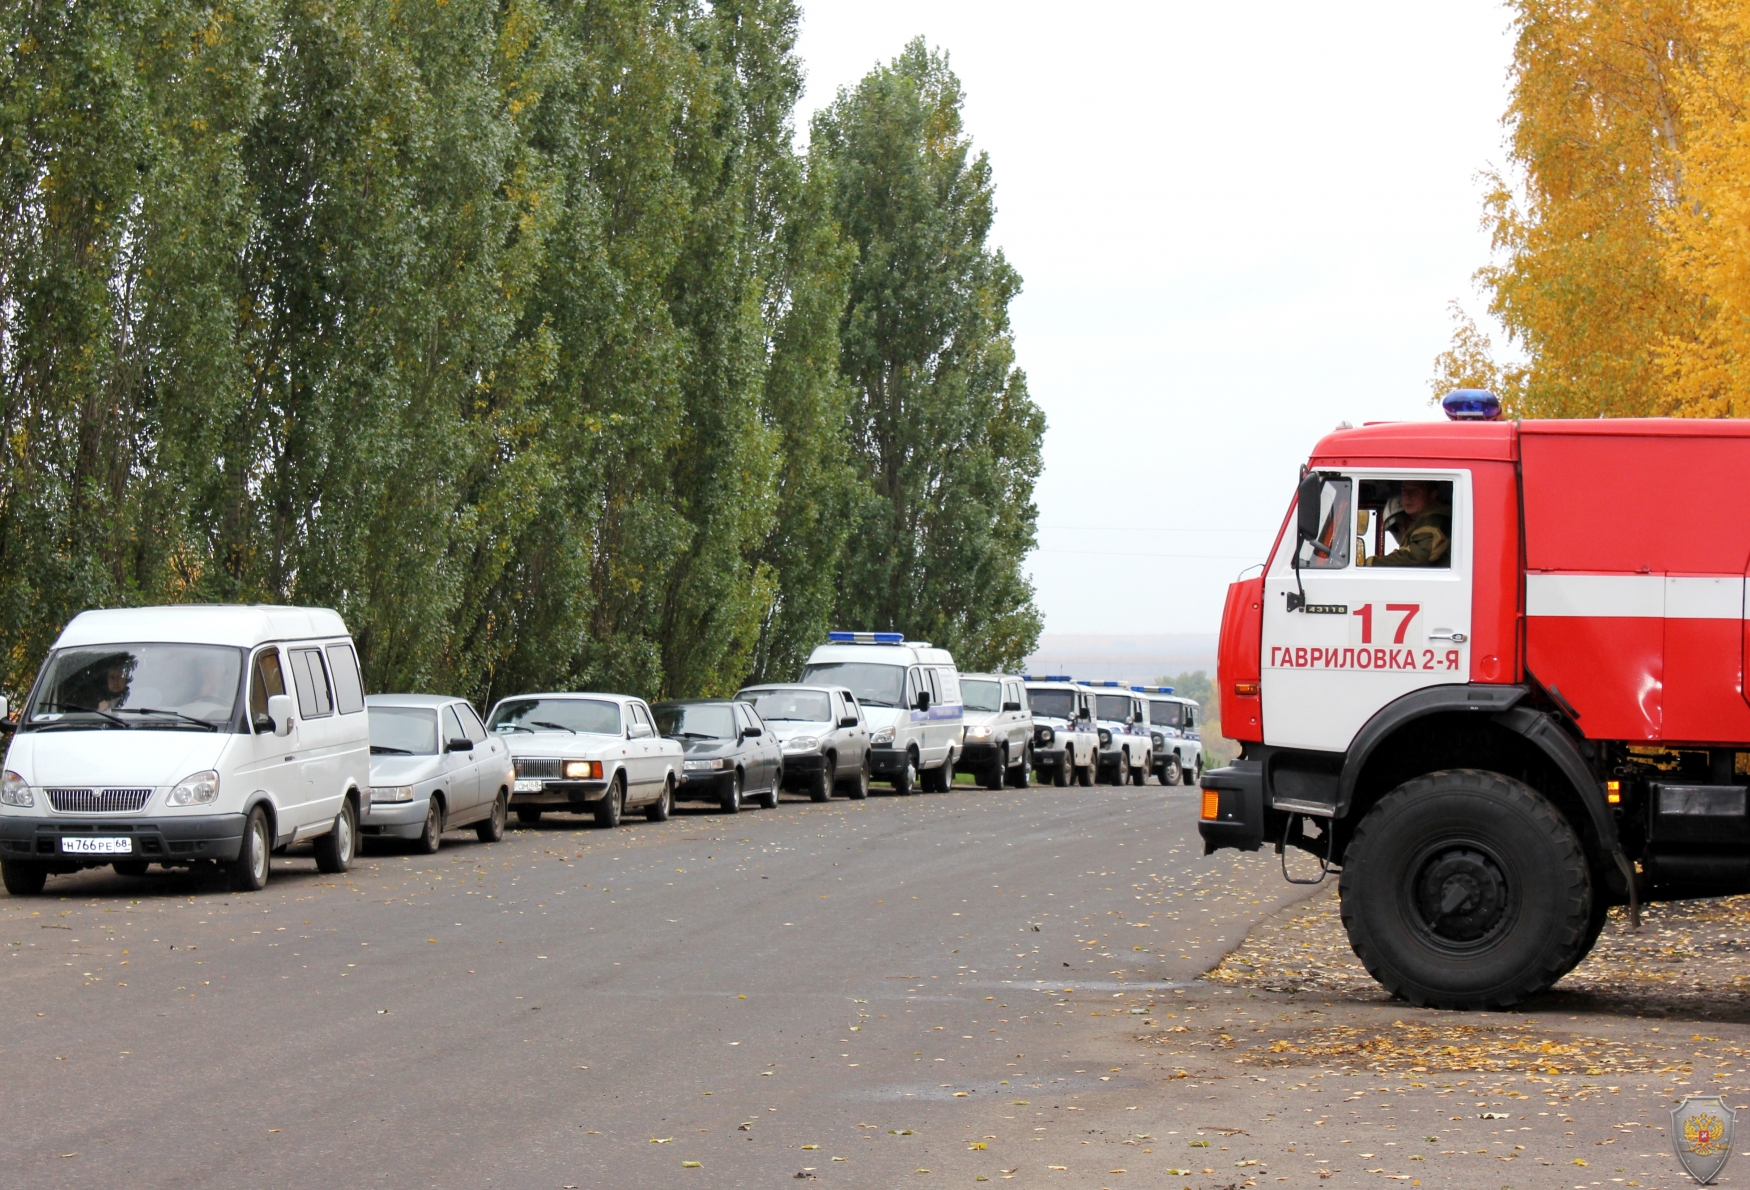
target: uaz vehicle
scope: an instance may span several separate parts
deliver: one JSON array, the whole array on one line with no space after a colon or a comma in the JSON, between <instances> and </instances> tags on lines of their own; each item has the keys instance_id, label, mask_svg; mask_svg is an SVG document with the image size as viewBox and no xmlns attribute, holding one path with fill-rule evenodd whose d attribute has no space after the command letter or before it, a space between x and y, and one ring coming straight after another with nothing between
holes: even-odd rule
<instances>
[{"instance_id":1,"label":"uaz vehicle","mask_svg":"<svg viewBox=\"0 0 1750 1190\"><path fill-rule=\"evenodd\" d=\"M1094 697L1094 721L1098 737L1100 779L1111 784L1143 784L1152 765L1151 742L1141 697L1115 680L1090 684Z\"/></svg>"},{"instance_id":2,"label":"uaz vehicle","mask_svg":"<svg viewBox=\"0 0 1750 1190\"><path fill-rule=\"evenodd\" d=\"M443 832L472 825L481 842L495 842L503 837L514 773L507 747L500 740L489 737L470 704L461 698L422 694L378 694L366 697L370 729L371 775L370 797L360 821L361 835L413 840L422 853L437 852Z\"/></svg>"},{"instance_id":3,"label":"uaz vehicle","mask_svg":"<svg viewBox=\"0 0 1750 1190\"><path fill-rule=\"evenodd\" d=\"M975 773L988 789L999 790L1008 782L1021 787L1029 785L1032 766L1031 748L1034 728L1021 678L1000 674L960 674L960 685L966 724L961 764Z\"/></svg>"},{"instance_id":4,"label":"uaz vehicle","mask_svg":"<svg viewBox=\"0 0 1750 1190\"><path fill-rule=\"evenodd\" d=\"M648 706L642 700L614 694L547 693L504 698L493 709L486 724L489 731L509 745L516 777L510 804L523 824L536 824L547 810L593 814L598 827L617 827L627 809L641 807L650 822L667 820L683 760L681 744L658 735Z\"/></svg>"},{"instance_id":5,"label":"uaz vehicle","mask_svg":"<svg viewBox=\"0 0 1750 1190\"><path fill-rule=\"evenodd\" d=\"M661 701L652 707L659 734L680 743L683 750L683 767L675 792L676 800L711 800L726 814L739 813L747 790L757 789L759 803L766 808L777 808L785 763L778 743L749 702L724 700Z\"/></svg>"},{"instance_id":6,"label":"uaz vehicle","mask_svg":"<svg viewBox=\"0 0 1750 1190\"><path fill-rule=\"evenodd\" d=\"M1150 733L1154 773L1163 785L1191 784L1201 779L1204 767L1200 731L1201 707L1195 700L1175 695L1172 687L1154 686L1133 686L1132 690L1142 694Z\"/></svg>"},{"instance_id":7,"label":"uaz vehicle","mask_svg":"<svg viewBox=\"0 0 1750 1190\"><path fill-rule=\"evenodd\" d=\"M831 632L828 643L813 650L801 676L801 684L851 689L871 730L871 762L874 775L890 781L896 792L909 795L919 782L930 792L946 792L952 785L957 751L962 742L963 712L954 660L949 652L924 642L907 642L899 632Z\"/></svg>"},{"instance_id":8,"label":"uaz vehicle","mask_svg":"<svg viewBox=\"0 0 1750 1190\"><path fill-rule=\"evenodd\" d=\"M749 701L775 735L783 750L785 784L789 788L807 792L814 802L828 801L835 788L842 788L853 801L867 798L871 776L870 735L852 691L825 687L775 684L744 688L736 697Z\"/></svg>"},{"instance_id":9,"label":"uaz vehicle","mask_svg":"<svg viewBox=\"0 0 1750 1190\"><path fill-rule=\"evenodd\" d=\"M1750 512L1733 496L1750 472L1750 422L1726 420L1499 421L1493 396L1463 389L1444 400L1453 424L1382 424L1335 432L1317 443L1263 575L1230 586L1219 644L1223 733L1244 743L1240 761L1203 777L1201 830L1207 847L1296 846L1341 869L1342 916L1356 953L1385 988L1416 1003L1462 1008L1505 1007L1550 987L1589 952L1611 905L1657 899L1750 891L1750 789L1740 768L1750 744L1750 686L1746 686L1746 563L1750 556Z\"/></svg>"},{"instance_id":10,"label":"uaz vehicle","mask_svg":"<svg viewBox=\"0 0 1750 1190\"><path fill-rule=\"evenodd\" d=\"M1039 779L1063 788L1077 781L1084 786L1093 786L1097 777L1099 740L1093 721L1093 693L1068 675L1048 675L1037 678L1024 674L1023 684L1034 724L1032 756Z\"/></svg>"},{"instance_id":11,"label":"uaz vehicle","mask_svg":"<svg viewBox=\"0 0 1750 1190\"><path fill-rule=\"evenodd\" d=\"M143 875L149 865L221 864L237 891L261 889L267 880L272 850L311 839L324 872L344 872L352 862L362 795L369 783L368 726L358 663L344 622L331 610L286 607L186 605L84 612L69 622L42 665L17 725L0 782L0 872L14 895L41 892L47 875L109 864L125 875Z\"/></svg>"}]
</instances>

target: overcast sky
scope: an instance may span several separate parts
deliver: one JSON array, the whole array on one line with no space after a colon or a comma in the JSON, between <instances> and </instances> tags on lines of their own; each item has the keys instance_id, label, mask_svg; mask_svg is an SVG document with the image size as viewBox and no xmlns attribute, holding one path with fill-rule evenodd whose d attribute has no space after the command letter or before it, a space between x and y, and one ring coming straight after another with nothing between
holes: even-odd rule
<instances>
[{"instance_id":1,"label":"overcast sky","mask_svg":"<svg viewBox=\"0 0 1750 1190\"><path fill-rule=\"evenodd\" d=\"M919 33L947 52L967 91L966 127L993 161L999 209L994 236L1026 281L1013 311L1020 362L1049 421L1039 499L1041 548L1028 561L1048 633L1214 632L1227 582L1268 548L1309 447L1338 422L1437 417L1428 403L1432 359L1448 342L1450 299L1481 313L1470 275L1487 259L1477 172L1503 162L1501 118L1512 42L1506 12L1495 0L1205 3L999 0L805 0L800 51L809 72L802 118Z\"/></svg>"}]
</instances>

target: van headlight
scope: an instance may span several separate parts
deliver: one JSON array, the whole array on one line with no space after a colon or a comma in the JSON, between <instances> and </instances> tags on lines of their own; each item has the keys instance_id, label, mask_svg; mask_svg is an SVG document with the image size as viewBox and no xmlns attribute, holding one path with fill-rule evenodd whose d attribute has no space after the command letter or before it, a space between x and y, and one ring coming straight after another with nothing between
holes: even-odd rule
<instances>
[{"instance_id":1,"label":"van headlight","mask_svg":"<svg viewBox=\"0 0 1750 1190\"><path fill-rule=\"evenodd\" d=\"M370 791L372 803L380 803L409 802L413 800L414 791L412 786L372 786Z\"/></svg>"},{"instance_id":2,"label":"van headlight","mask_svg":"<svg viewBox=\"0 0 1750 1190\"><path fill-rule=\"evenodd\" d=\"M166 803L173 806L199 805L210 804L216 800L219 792L220 776L217 771L208 770L186 777L172 789Z\"/></svg>"},{"instance_id":3,"label":"van headlight","mask_svg":"<svg viewBox=\"0 0 1750 1190\"><path fill-rule=\"evenodd\" d=\"M1053 729L1048 726L1042 726L1037 729L1036 742L1042 745L1049 745L1053 743L1055 737Z\"/></svg>"},{"instance_id":4,"label":"van headlight","mask_svg":"<svg viewBox=\"0 0 1750 1190\"><path fill-rule=\"evenodd\" d=\"M1108 729L1100 728L1097 733L1099 743L1102 748L1110 746L1112 737Z\"/></svg>"},{"instance_id":5,"label":"van headlight","mask_svg":"<svg viewBox=\"0 0 1750 1190\"><path fill-rule=\"evenodd\" d=\"M1163 736L1157 732L1151 734L1151 743L1154 748L1159 749L1164 748L1164 743Z\"/></svg>"},{"instance_id":6,"label":"van headlight","mask_svg":"<svg viewBox=\"0 0 1750 1190\"><path fill-rule=\"evenodd\" d=\"M871 738L871 743L876 746L893 746L895 735L894 728L890 726L876 731Z\"/></svg>"},{"instance_id":7,"label":"van headlight","mask_svg":"<svg viewBox=\"0 0 1750 1190\"><path fill-rule=\"evenodd\" d=\"M29 786L20 775L13 771L7 769L0 781L0 804L19 807L30 807L34 805L33 795Z\"/></svg>"}]
</instances>

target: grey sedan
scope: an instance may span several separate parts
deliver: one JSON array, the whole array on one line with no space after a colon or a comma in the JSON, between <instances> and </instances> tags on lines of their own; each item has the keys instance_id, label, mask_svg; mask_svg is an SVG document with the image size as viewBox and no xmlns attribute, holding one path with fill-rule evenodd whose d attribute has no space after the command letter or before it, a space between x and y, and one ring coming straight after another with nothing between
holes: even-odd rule
<instances>
[{"instance_id":1,"label":"grey sedan","mask_svg":"<svg viewBox=\"0 0 1750 1190\"><path fill-rule=\"evenodd\" d=\"M724 813L738 813L746 795L767 808L776 808L783 775L783 757L776 742L767 732L764 724L748 703L721 700L665 701L651 706L659 733L683 745L683 773L675 793L675 799L715 801Z\"/></svg>"},{"instance_id":2,"label":"grey sedan","mask_svg":"<svg viewBox=\"0 0 1750 1190\"><path fill-rule=\"evenodd\" d=\"M502 838L515 777L505 743L489 736L468 701L444 695L386 694L367 697L372 762L370 800L359 822L361 835L413 840L420 851L437 852L443 831L472 825L480 841L493 842Z\"/></svg>"}]
</instances>

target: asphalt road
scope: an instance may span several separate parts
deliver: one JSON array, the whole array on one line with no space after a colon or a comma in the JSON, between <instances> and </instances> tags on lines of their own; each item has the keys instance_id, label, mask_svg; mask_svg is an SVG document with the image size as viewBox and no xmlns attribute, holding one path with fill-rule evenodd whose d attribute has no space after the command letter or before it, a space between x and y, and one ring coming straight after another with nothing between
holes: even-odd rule
<instances>
[{"instance_id":1,"label":"asphalt road","mask_svg":"<svg viewBox=\"0 0 1750 1190\"><path fill-rule=\"evenodd\" d=\"M322 877L308 857L279 857L265 893L232 895L173 872L128 879L105 870L51 880L46 897L0 899L0 1000L9 1016L0 1166L10 1187L349 1185L377 1187L753 1187L813 1179L849 1186L1012 1180L1020 1184L1108 1185L1116 1175L1087 1166L1084 1135L1169 1110L1172 1073L1143 1075L1134 1033L1202 992L1191 983L1263 917L1303 893L1273 873L1274 856L1201 855L1193 791L1150 786L955 792L818 805L797 801L732 817L685 807L671 822L601 831L561 816L487 846L455 833L437 856L367 853L346 877Z\"/></svg>"}]
</instances>

